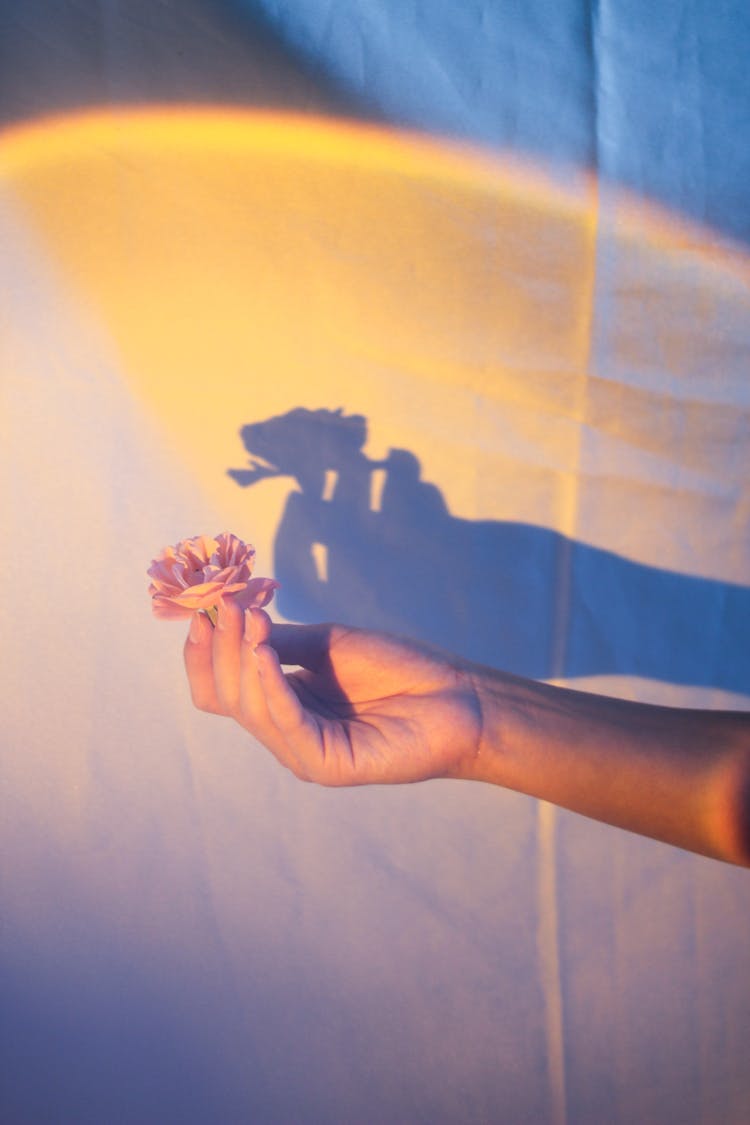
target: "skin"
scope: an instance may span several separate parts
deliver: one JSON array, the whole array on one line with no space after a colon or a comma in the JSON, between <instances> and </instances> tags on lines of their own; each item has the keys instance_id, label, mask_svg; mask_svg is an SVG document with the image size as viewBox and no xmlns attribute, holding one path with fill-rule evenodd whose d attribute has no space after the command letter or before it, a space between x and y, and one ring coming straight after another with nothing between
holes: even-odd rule
<instances>
[{"instance_id":1,"label":"skin","mask_svg":"<svg viewBox=\"0 0 750 1125\"><path fill-rule=\"evenodd\" d=\"M277 625L261 610L242 611L229 596L221 601L215 630L204 614L194 614L184 652L192 702L201 710L235 719L299 778L329 786L415 782L437 778L456 778L500 785L541 798L595 819L729 862L750 866L750 713L711 712L655 707L540 684L477 665L408 639L335 625ZM296 667L285 674L282 664Z\"/></svg>"}]
</instances>

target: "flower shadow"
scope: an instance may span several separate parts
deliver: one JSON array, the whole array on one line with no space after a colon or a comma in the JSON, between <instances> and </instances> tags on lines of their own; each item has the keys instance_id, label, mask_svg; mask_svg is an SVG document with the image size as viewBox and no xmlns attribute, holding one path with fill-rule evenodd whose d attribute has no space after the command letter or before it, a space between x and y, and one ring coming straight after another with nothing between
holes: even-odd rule
<instances>
[{"instance_id":1,"label":"flower shadow","mask_svg":"<svg viewBox=\"0 0 750 1125\"><path fill-rule=\"evenodd\" d=\"M419 460L408 450L392 449L382 462L366 456L367 422L363 416L299 408L280 416L242 426L241 437L251 460L250 468L229 470L230 477L241 487L253 486L270 476L288 475L298 486L289 494L275 538L275 574L281 584L277 606L286 617L300 621L331 620L407 634L452 650L470 659L534 678L626 675L750 694L750 661L745 640L750 633L750 588L642 564L569 538L553 530L518 522L461 519L451 514L438 487L421 479ZM379 469L383 489L373 504L373 481Z\"/></svg>"}]
</instances>

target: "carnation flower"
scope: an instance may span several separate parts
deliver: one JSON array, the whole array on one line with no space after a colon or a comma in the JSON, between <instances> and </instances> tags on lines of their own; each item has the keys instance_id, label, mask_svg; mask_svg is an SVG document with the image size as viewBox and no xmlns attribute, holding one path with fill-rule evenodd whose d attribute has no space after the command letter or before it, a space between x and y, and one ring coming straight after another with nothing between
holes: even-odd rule
<instances>
[{"instance_id":1,"label":"carnation flower","mask_svg":"<svg viewBox=\"0 0 750 1125\"><path fill-rule=\"evenodd\" d=\"M251 578L255 549L231 533L225 532L213 538L204 535L182 540L173 547L166 547L151 564L147 572L151 580L149 591L155 616L165 619L187 618L197 611L204 611L215 624L218 601L225 595L231 595L243 609L266 606L279 584L270 578Z\"/></svg>"}]
</instances>

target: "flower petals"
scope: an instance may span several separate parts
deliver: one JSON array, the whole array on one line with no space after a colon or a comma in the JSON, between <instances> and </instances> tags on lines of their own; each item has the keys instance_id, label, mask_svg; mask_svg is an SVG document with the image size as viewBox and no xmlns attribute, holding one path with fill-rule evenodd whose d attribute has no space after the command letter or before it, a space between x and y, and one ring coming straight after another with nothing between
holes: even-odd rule
<instances>
[{"instance_id":1,"label":"flower petals","mask_svg":"<svg viewBox=\"0 0 750 1125\"><path fill-rule=\"evenodd\" d=\"M273 596L275 591L280 585L277 581L267 578L256 578L250 580L245 586L242 592L235 595L235 600L243 610L250 608L262 608L269 603Z\"/></svg>"},{"instance_id":2,"label":"flower petals","mask_svg":"<svg viewBox=\"0 0 750 1125\"><path fill-rule=\"evenodd\" d=\"M165 620L187 617L197 610L213 608L224 595L235 595L242 608L257 607L267 605L279 583L267 578L251 578L255 549L231 533L224 531L214 538L204 535L182 540L173 547L166 547L150 565L147 572L151 582L149 587L154 615Z\"/></svg>"}]
</instances>

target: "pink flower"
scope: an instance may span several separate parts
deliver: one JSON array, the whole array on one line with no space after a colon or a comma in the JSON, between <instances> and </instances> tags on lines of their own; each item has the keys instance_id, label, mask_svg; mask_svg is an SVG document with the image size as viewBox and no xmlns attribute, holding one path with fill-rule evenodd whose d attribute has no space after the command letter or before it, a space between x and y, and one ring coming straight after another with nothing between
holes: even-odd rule
<instances>
[{"instance_id":1,"label":"pink flower","mask_svg":"<svg viewBox=\"0 0 750 1125\"><path fill-rule=\"evenodd\" d=\"M148 574L151 579L149 591L155 616L165 619L185 618L200 610L210 613L224 595L232 595L242 608L263 607L269 602L279 584L270 578L251 578L255 549L230 533L225 532L214 538L200 536L180 541L176 546L165 548L149 567Z\"/></svg>"}]
</instances>

